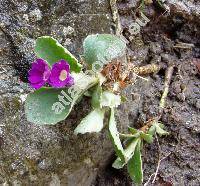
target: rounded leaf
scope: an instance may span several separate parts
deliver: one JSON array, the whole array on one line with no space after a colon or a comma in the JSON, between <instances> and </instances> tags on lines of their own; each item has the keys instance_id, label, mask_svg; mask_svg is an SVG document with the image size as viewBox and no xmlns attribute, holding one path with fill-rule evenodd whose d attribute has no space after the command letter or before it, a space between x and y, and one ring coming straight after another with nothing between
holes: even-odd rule
<instances>
[{"instance_id":1,"label":"rounded leaf","mask_svg":"<svg viewBox=\"0 0 200 186\"><path fill-rule=\"evenodd\" d=\"M85 62L90 66L94 63L99 63L100 66L104 64L106 64L110 62L110 61L119 57L121 57L125 54L126 50L126 43L118 37L114 35L108 34L97 34L95 35L89 35L84 41L83 46L84 50L84 54Z\"/></svg>"}]
</instances>

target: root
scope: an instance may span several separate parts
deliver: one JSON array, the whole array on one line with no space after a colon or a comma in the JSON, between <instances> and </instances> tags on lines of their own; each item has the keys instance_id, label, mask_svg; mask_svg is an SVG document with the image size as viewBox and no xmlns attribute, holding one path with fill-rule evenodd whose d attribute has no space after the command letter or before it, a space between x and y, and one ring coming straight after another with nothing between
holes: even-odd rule
<instances>
[{"instance_id":1,"label":"root","mask_svg":"<svg viewBox=\"0 0 200 186\"><path fill-rule=\"evenodd\" d=\"M174 44L174 48L187 49L191 49L195 47L194 44L188 43L179 42L179 44L178 42L175 46Z\"/></svg>"},{"instance_id":2,"label":"root","mask_svg":"<svg viewBox=\"0 0 200 186\"><path fill-rule=\"evenodd\" d=\"M120 19L118 12L118 10L116 2L118 0L110 0L110 5L112 14L113 20L114 21L116 30L114 31L117 33L114 33L118 36L121 36L122 32L122 29Z\"/></svg>"},{"instance_id":3,"label":"root","mask_svg":"<svg viewBox=\"0 0 200 186\"><path fill-rule=\"evenodd\" d=\"M160 105L159 103L160 110L159 115L157 117L153 118L146 122L144 126L140 129L141 131L146 132L154 123L159 121L162 116L163 110L165 106L166 100L167 94L168 96L170 81L171 83L172 75L174 70L174 66L171 66L167 68L165 75L165 79L164 88L162 96L160 100Z\"/></svg>"},{"instance_id":4,"label":"root","mask_svg":"<svg viewBox=\"0 0 200 186\"><path fill-rule=\"evenodd\" d=\"M154 184L156 180L160 166L161 162L170 156L173 152L169 152L166 156L161 159L161 149L158 139L157 135L155 135L158 147L158 161L157 165L156 172L151 175L148 180L144 185L144 186L148 186L148 185L150 182L153 176L153 179L152 184ZM176 150L177 146L177 144L175 148Z\"/></svg>"},{"instance_id":5,"label":"root","mask_svg":"<svg viewBox=\"0 0 200 186\"><path fill-rule=\"evenodd\" d=\"M170 66L166 71L165 78L164 89L160 102L159 107L163 110L165 106L166 98L168 94L169 90L169 87L171 80L174 69L174 66Z\"/></svg>"},{"instance_id":6,"label":"root","mask_svg":"<svg viewBox=\"0 0 200 186\"><path fill-rule=\"evenodd\" d=\"M170 66L166 71L165 76L165 80L163 93L160 101L160 105L159 106L161 110L159 116L160 117L156 117L158 118L153 121L158 122L162 115L164 107L165 107L166 99L167 96L169 91L169 87L172 77L173 72L174 70L174 66ZM157 165L156 172L152 174L149 178L149 180L143 185L146 186L150 183L152 177L154 176L152 183L153 185L155 182L157 177L161 162L166 159L166 158L172 154L172 152L168 153L166 156L161 159L161 149L158 139L157 135L155 134L156 139L158 147L158 161ZM143 129L145 127L144 125ZM177 145L176 148L178 145L177 143Z\"/></svg>"},{"instance_id":7,"label":"root","mask_svg":"<svg viewBox=\"0 0 200 186\"><path fill-rule=\"evenodd\" d=\"M150 81L148 79L138 75L135 73L132 74L134 75L139 78L140 78L145 81Z\"/></svg>"}]
</instances>

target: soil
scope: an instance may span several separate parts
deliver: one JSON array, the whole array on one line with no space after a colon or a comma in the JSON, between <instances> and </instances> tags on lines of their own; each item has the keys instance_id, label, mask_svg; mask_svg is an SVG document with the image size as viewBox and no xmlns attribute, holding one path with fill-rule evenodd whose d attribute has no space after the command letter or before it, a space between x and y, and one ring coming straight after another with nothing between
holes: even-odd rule
<instances>
[{"instance_id":1,"label":"soil","mask_svg":"<svg viewBox=\"0 0 200 186\"><path fill-rule=\"evenodd\" d=\"M136 83L132 93L140 98L139 108L138 112L129 115L129 121L132 126L139 128L141 124L145 122L149 119L156 116L158 112L159 99L162 93L164 80L165 70L168 66L175 65L175 70L173 74L164 112L160 121L165 125L170 134L170 136L159 138L159 142L161 150L159 151L158 146L156 139L152 145L145 144L143 152L145 183L151 175L156 172L159 152L161 153L161 159L164 158L159 169L157 178L155 183L151 184L152 180L149 185L186 185L196 186L200 184L200 167L199 158L200 134L199 136L200 128L199 124L200 118L200 110L199 106L200 98L200 72L198 69L200 53L200 19L197 15L176 10L179 8L174 5L168 4L171 10L169 14L161 15L165 12L156 2L144 7L143 12L150 20L147 25L141 28L141 32L133 39L129 45L129 55L131 62L139 65L154 64L158 64L165 67L158 74L150 75L151 86L144 90L136 89L139 85ZM98 176L96 185L100 186L105 185L132 185L126 174L126 167L123 172L114 170L109 165L105 170L101 176ZM130 1L122 1L118 3L118 9L121 21L124 36L128 39L130 36L129 27L135 17L138 16L138 9L132 7ZM173 47L179 42L193 44L192 48L185 49ZM136 4L139 6L140 0ZM200 6L196 1L196 6ZM200 11L199 7L196 13Z\"/></svg>"},{"instance_id":2,"label":"soil","mask_svg":"<svg viewBox=\"0 0 200 186\"><path fill-rule=\"evenodd\" d=\"M0 39L1 52L0 60L1 64L0 71L0 184L17 185L60 185L127 186L132 185L126 169L118 170L113 169L111 165L115 158L112 146L105 129L99 134L73 136L73 130L80 120L90 110L89 101L86 97L74 110L67 120L55 126L36 126L28 122L24 115L23 102L23 96L31 91L27 84L27 73L31 63L35 58L33 50L35 40L39 35L52 35L77 56L82 52L82 41L90 33L114 33L116 29L112 20L110 5L108 1L46 1L0 1L1 28ZM174 71L163 115L160 121L165 125L166 129L170 134L165 137L158 138L160 146L161 159L164 158L161 162L155 183L148 185L177 186L200 186L200 129L199 125L200 117L200 73L199 69L200 57L200 2L193 0L173 0L166 0L165 4L170 8L170 12L163 14L165 10L154 1L144 7L143 12L150 20L147 25L143 26L140 31L128 45L127 55L132 63L139 66L150 64L160 64L163 68L159 72L148 76L149 82L139 79L133 84L127 87L122 93L127 97L127 102L119 106L117 114L118 127L120 131L126 131L128 125L139 128L150 118L157 116L159 104L163 89L165 72L168 66L174 65ZM140 0L122 0L117 3L123 34L128 40L130 36L128 29L139 14ZM142 152L144 175L144 184L157 169L159 149L155 139L153 144L145 144ZM189 43L186 48L178 48L174 46L180 43Z\"/></svg>"}]
</instances>

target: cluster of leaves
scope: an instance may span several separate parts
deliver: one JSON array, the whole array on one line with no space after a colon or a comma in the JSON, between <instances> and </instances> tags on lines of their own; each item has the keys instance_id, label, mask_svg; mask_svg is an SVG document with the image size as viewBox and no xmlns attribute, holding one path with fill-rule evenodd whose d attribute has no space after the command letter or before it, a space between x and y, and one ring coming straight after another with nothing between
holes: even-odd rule
<instances>
[{"instance_id":1,"label":"cluster of leaves","mask_svg":"<svg viewBox=\"0 0 200 186\"><path fill-rule=\"evenodd\" d=\"M113 164L113 167L118 169L123 167L124 165L128 164L128 171L132 179L137 183L142 183L143 178L141 154L141 148L143 141L150 143L153 139L153 135L155 132L161 135L166 134L166 133L158 123L154 123L147 133L137 130L133 128L129 127L130 134L126 135L127 139L127 148L124 149L123 145L120 139L120 134L117 129L117 125L115 119L115 108L121 103L122 97L104 89L102 85L102 78L97 72L94 76L87 75L81 70L82 68L78 61L67 49L62 46L54 39L47 36L37 38L35 52L38 58L41 58L47 61L50 66L51 66L60 59L65 59L69 63L75 82L75 86L81 90L77 96L73 97L68 93L68 88L57 89L50 87L44 87L28 95L25 104L25 110L28 121L41 125L48 124L48 125L55 124L65 119L69 114L75 104L79 101L82 96L86 94L91 97L92 110L80 123L76 128L74 132L76 134L82 134L90 132L100 132L103 127L105 112L109 112L110 114L108 128L111 140L115 149L116 154L118 157ZM107 34L98 34L96 35L91 35L86 38L84 42L84 55L85 63L87 63L89 68L91 68L92 64L97 61L106 60L108 64L111 60L124 55L126 48L126 44L116 36ZM61 94L61 91L65 91L71 99L70 104L65 106L65 108L61 114L57 114L52 110L52 106L54 103L59 101L58 95ZM106 51L113 51L114 48L114 54Z\"/></svg>"},{"instance_id":2,"label":"cluster of leaves","mask_svg":"<svg viewBox=\"0 0 200 186\"><path fill-rule=\"evenodd\" d=\"M56 62L62 59L66 60L69 63L71 71L75 80L75 85L77 89L81 90L79 94L74 97L69 92L67 87L62 89L57 89L50 87L44 87L28 95L25 105L25 110L27 117L27 119L31 122L42 125L45 124L55 124L63 120L68 116L71 111L73 107L82 96L92 87L96 85L101 86L101 79L98 75L94 76L90 76L85 74L81 71L81 66L76 58L65 48L54 39L48 36L43 36L36 40L35 52L38 58L41 58L48 62L49 66L51 66ZM101 61L101 60L109 47L112 48L114 47L116 51L114 55L107 55L104 59L110 60L125 51L126 44L117 37L109 34L96 35L91 35L86 38L84 42L84 54L86 63L91 66L91 61ZM65 106L65 108L61 114L56 114L52 109L52 105L57 102L59 102L58 96L63 89L71 100L69 105ZM103 93L101 97L102 102L98 109L93 100L93 106L95 111L88 116L99 114L99 118L102 118L103 112L104 102L106 102L106 93ZM95 96L95 92L92 97L94 101ZM112 95L112 93L109 94Z\"/></svg>"},{"instance_id":3,"label":"cluster of leaves","mask_svg":"<svg viewBox=\"0 0 200 186\"><path fill-rule=\"evenodd\" d=\"M144 141L148 143L152 143L153 141L153 137L156 133L161 136L163 135L167 135L169 133L164 130L163 129L163 125L155 120L147 132L130 127L128 129L130 133L128 134L121 134L122 138L126 138L126 147L125 149L121 148L122 145L117 141L121 141L120 140L113 142L118 145L116 145L116 152L118 156L118 157L114 162L112 166L117 169L121 169L122 168L127 164L127 166L128 172L131 178L135 183L139 185L143 182L143 174L142 165L141 150Z\"/></svg>"}]
</instances>

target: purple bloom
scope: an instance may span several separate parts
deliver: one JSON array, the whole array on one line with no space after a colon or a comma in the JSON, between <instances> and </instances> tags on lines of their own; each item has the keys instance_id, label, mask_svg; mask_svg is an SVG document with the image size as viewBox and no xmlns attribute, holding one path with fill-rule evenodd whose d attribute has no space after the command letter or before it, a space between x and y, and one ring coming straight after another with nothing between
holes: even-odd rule
<instances>
[{"instance_id":1,"label":"purple bloom","mask_svg":"<svg viewBox=\"0 0 200 186\"><path fill-rule=\"evenodd\" d=\"M32 62L32 67L30 71L28 72L29 76L28 79L30 83L30 84L33 88L38 89L45 85L46 82L48 82L49 77L51 73L50 69L47 63L42 59L37 59L33 64Z\"/></svg>"},{"instance_id":2,"label":"purple bloom","mask_svg":"<svg viewBox=\"0 0 200 186\"><path fill-rule=\"evenodd\" d=\"M49 84L54 87L58 88L66 86L72 86L74 83L74 79L70 74L70 67L68 63L65 60L61 60L59 61L52 66L52 69L51 74L49 80Z\"/></svg>"}]
</instances>

